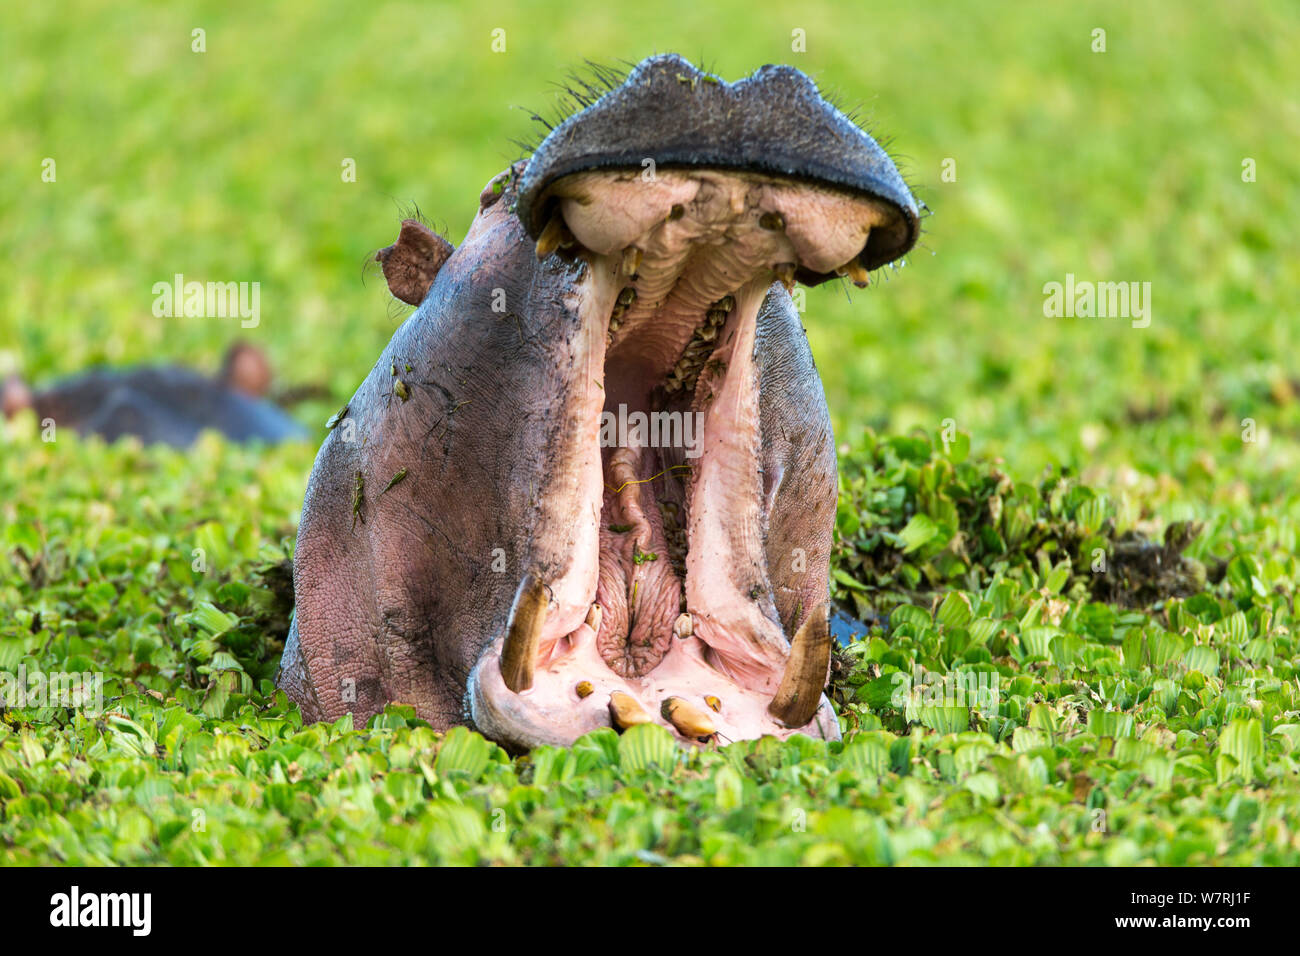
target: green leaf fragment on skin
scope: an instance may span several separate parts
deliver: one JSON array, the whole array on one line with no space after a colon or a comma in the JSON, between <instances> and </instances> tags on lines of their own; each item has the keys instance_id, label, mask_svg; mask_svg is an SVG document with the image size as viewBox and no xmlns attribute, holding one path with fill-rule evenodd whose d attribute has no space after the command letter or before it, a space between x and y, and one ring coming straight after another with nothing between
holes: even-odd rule
<instances>
[{"instance_id":1,"label":"green leaf fragment on skin","mask_svg":"<svg viewBox=\"0 0 1300 956\"><path fill-rule=\"evenodd\" d=\"M403 480L407 475L407 469L403 468L396 472L385 487L381 492L381 495Z\"/></svg>"}]
</instances>

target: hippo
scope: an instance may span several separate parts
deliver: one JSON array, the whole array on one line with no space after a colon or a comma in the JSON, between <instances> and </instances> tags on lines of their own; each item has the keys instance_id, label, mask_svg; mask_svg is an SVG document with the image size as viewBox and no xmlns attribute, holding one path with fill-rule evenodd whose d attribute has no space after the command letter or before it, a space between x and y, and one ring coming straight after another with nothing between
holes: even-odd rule
<instances>
[{"instance_id":1,"label":"hippo","mask_svg":"<svg viewBox=\"0 0 1300 956\"><path fill-rule=\"evenodd\" d=\"M416 306L325 437L307 486L294 559L295 611L277 680L308 721L371 717L390 703L406 704L438 730L464 724L516 753L541 745L567 745L593 730L658 723L685 745L797 734L837 739L838 719L824 692L830 663L830 556L837 499L836 455L825 397L790 291L841 277L858 286L913 247L919 231L918 205L890 157L795 68L770 65L730 84L674 55L660 55L602 83L527 156L490 180L459 248L413 219L403 222L397 241L377 254L393 296Z\"/></svg>"},{"instance_id":2,"label":"hippo","mask_svg":"<svg viewBox=\"0 0 1300 956\"><path fill-rule=\"evenodd\" d=\"M3 412L7 419L23 408L32 408L39 420L51 419L58 426L68 427L84 435L97 435L109 442L124 436L135 436L148 445L158 443L187 448L205 428L218 431L237 442L258 440L267 443L307 438L307 431L279 408L264 399L270 390L272 374L263 351L245 342L236 342L228 349L219 372L214 377L177 365L143 366L125 370L97 368L34 392L16 376L9 379L3 388Z\"/></svg>"}]
</instances>

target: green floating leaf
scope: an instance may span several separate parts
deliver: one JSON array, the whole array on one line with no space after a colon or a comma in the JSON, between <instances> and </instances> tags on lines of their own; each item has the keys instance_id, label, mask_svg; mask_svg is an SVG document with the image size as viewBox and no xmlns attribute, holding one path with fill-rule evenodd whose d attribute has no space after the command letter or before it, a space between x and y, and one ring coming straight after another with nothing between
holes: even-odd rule
<instances>
[{"instance_id":1,"label":"green floating leaf","mask_svg":"<svg viewBox=\"0 0 1300 956\"><path fill-rule=\"evenodd\" d=\"M236 627L239 623L239 619L220 610L211 603L206 601L201 601L195 605L193 610L178 617L179 621L209 635L218 636Z\"/></svg>"},{"instance_id":2,"label":"green floating leaf","mask_svg":"<svg viewBox=\"0 0 1300 956\"><path fill-rule=\"evenodd\" d=\"M1089 731L1099 737L1117 738L1131 736L1134 731L1134 720L1132 715L1121 711L1106 711L1098 709L1094 709L1089 712L1087 726Z\"/></svg>"},{"instance_id":3,"label":"green floating leaf","mask_svg":"<svg viewBox=\"0 0 1300 956\"><path fill-rule=\"evenodd\" d=\"M860 777L881 777L890 770L890 752L884 741L878 737L859 734L846 745L840 756L841 765Z\"/></svg>"},{"instance_id":4,"label":"green floating leaf","mask_svg":"<svg viewBox=\"0 0 1300 956\"><path fill-rule=\"evenodd\" d=\"M646 723L633 726L626 730L619 739L618 748L620 766L625 770L641 771L653 766L669 769L679 758L679 750L673 737L666 729L655 724Z\"/></svg>"},{"instance_id":5,"label":"green floating leaf","mask_svg":"<svg viewBox=\"0 0 1300 956\"><path fill-rule=\"evenodd\" d=\"M1018 727L1014 732L1012 738L1012 749L1018 754L1048 745L1048 736L1041 730L1029 727Z\"/></svg>"},{"instance_id":6,"label":"green floating leaf","mask_svg":"<svg viewBox=\"0 0 1300 956\"><path fill-rule=\"evenodd\" d=\"M962 592L952 591L945 598L938 610L936 619L939 624L946 628L958 628L966 626L974 617L969 598Z\"/></svg>"},{"instance_id":7,"label":"green floating leaf","mask_svg":"<svg viewBox=\"0 0 1300 956\"><path fill-rule=\"evenodd\" d=\"M922 725L939 733L945 734L962 732L969 729L970 717L969 708L962 706L923 705L919 709L920 721Z\"/></svg>"},{"instance_id":8,"label":"green floating leaf","mask_svg":"<svg viewBox=\"0 0 1300 956\"><path fill-rule=\"evenodd\" d=\"M1197 671L1206 676L1214 677L1218 675L1220 664L1219 654L1214 648L1202 645L1190 647L1183 655L1184 666L1189 670Z\"/></svg>"},{"instance_id":9,"label":"green floating leaf","mask_svg":"<svg viewBox=\"0 0 1300 956\"><path fill-rule=\"evenodd\" d=\"M903 547L903 553L908 554L917 550L932 540L939 532L939 526L928 516L920 512L912 516L908 523L897 536Z\"/></svg>"},{"instance_id":10,"label":"green floating leaf","mask_svg":"<svg viewBox=\"0 0 1300 956\"><path fill-rule=\"evenodd\" d=\"M476 780L488 766L492 745L480 735L465 728L458 726L448 731L438 752L434 764L434 770L440 774L459 772L472 780Z\"/></svg>"},{"instance_id":11,"label":"green floating leaf","mask_svg":"<svg viewBox=\"0 0 1300 956\"><path fill-rule=\"evenodd\" d=\"M742 802L744 790L744 779L734 767L727 764L714 774L715 802L718 809L725 812L738 808Z\"/></svg>"},{"instance_id":12,"label":"green floating leaf","mask_svg":"<svg viewBox=\"0 0 1300 956\"><path fill-rule=\"evenodd\" d=\"M1220 761L1218 768L1219 781L1222 783L1226 778L1236 774L1248 781L1253 775L1254 762L1263 757L1265 752L1262 722L1255 718L1234 718L1223 730L1219 738L1218 746L1220 755L1231 758L1231 764Z\"/></svg>"}]
</instances>

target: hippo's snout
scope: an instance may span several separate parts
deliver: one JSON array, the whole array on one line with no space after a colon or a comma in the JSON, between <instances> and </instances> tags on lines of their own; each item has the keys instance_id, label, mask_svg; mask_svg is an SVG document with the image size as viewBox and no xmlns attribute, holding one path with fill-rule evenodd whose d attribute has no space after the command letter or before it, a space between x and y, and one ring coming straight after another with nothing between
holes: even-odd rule
<instances>
[{"instance_id":1,"label":"hippo's snout","mask_svg":"<svg viewBox=\"0 0 1300 956\"><path fill-rule=\"evenodd\" d=\"M529 160L520 185L517 212L528 234L537 240L552 220L558 198L556 186L567 177L580 173L634 171L642 182L652 182L662 170L707 169L751 174L808 184L875 202L883 211L852 258L828 270L798 262L796 279L812 285L840 275L875 269L899 258L914 246L920 231L917 204L892 161L875 141L820 95L813 81L790 66L767 66L731 85L701 71L676 54L643 60L627 77L625 82L555 128Z\"/></svg>"}]
</instances>

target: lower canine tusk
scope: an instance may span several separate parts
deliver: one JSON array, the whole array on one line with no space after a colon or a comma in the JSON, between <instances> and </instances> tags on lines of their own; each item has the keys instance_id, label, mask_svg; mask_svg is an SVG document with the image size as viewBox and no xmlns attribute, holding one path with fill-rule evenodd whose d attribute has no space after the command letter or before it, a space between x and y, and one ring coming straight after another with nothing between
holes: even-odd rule
<instances>
[{"instance_id":1,"label":"lower canine tusk","mask_svg":"<svg viewBox=\"0 0 1300 956\"><path fill-rule=\"evenodd\" d=\"M534 575L528 574L521 581L512 606L500 660L500 669L503 680L511 691L519 693L532 687L540 637L549 607L549 595L546 586Z\"/></svg>"},{"instance_id":2,"label":"lower canine tusk","mask_svg":"<svg viewBox=\"0 0 1300 956\"><path fill-rule=\"evenodd\" d=\"M767 710L787 728L803 727L816 715L829 670L831 650L831 638L828 621L829 603L823 603L812 611L797 632L791 644L790 653L781 682Z\"/></svg>"}]
</instances>

